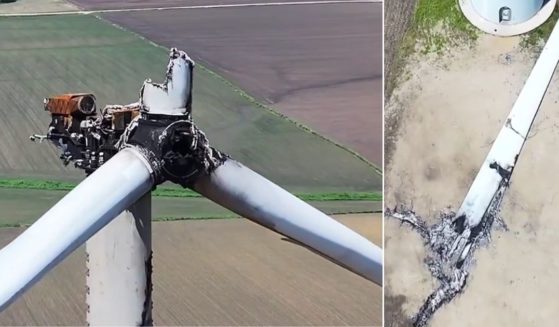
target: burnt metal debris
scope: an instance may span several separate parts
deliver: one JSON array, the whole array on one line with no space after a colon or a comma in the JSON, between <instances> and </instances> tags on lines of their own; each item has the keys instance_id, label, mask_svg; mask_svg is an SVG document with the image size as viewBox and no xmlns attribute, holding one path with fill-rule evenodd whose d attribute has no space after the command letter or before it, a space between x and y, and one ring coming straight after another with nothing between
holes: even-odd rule
<instances>
[{"instance_id":1,"label":"burnt metal debris","mask_svg":"<svg viewBox=\"0 0 559 327\"><path fill-rule=\"evenodd\" d=\"M155 183L159 184L168 180L186 187L201 174L211 172L226 160L227 156L210 146L205 134L194 124L191 113L192 95L192 71L194 64L184 52L172 49L164 83L156 84L147 79L141 89L139 102L126 105L107 105L98 114L95 96L91 94L67 94L51 97L44 100L45 108L51 115L51 121L46 135L34 135L29 138L33 141L47 139L61 150L60 158L65 166L72 162L74 166L90 174L98 168L124 147L134 147L143 153L154 170ZM171 92L173 87L178 89L184 85L173 86L174 62L180 55L189 65L178 73L188 72L187 86L190 90L184 99L179 97L179 102L164 105L176 107L172 114L160 114L153 104L144 102L144 92Z\"/></svg>"},{"instance_id":2,"label":"burnt metal debris","mask_svg":"<svg viewBox=\"0 0 559 327\"><path fill-rule=\"evenodd\" d=\"M475 261L474 254L479 247L488 245L491 241L491 231L495 227L507 230L505 222L499 215L502 201L509 184L510 173L503 180L489 207L479 224L473 226L469 225L464 215L459 216L449 208L442 210L439 214L439 222L429 227L423 218L416 214L413 210L400 205L393 209L386 209L386 216L398 220L403 224L408 225L421 236L427 251L424 261L431 274L438 282L438 286L425 300L423 304L412 318L413 326L417 327L426 326L437 310L460 294L465 290L469 275Z\"/></svg>"}]
</instances>

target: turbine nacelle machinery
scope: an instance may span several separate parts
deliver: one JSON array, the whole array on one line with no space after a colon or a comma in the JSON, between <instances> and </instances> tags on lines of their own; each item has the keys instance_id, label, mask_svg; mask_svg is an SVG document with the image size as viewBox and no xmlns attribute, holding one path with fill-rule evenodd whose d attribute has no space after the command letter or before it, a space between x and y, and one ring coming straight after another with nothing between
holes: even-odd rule
<instances>
[{"instance_id":1,"label":"turbine nacelle machinery","mask_svg":"<svg viewBox=\"0 0 559 327\"><path fill-rule=\"evenodd\" d=\"M217 167L227 157L216 150L210 147L206 137L193 123L191 118L192 88L192 74L194 63L184 52L172 49L165 81L159 84L146 80L141 89L139 102L123 105L107 105L98 114L95 95L87 93L65 94L44 99L45 109L52 115L47 135L32 135L31 140L49 140L62 150L60 158L66 166L72 161L75 167L82 169L88 174L92 173L121 149L128 146L133 146L143 150L145 155L153 159L151 163L158 167L155 175L157 184L169 180L185 187L190 186L191 179L201 173Z\"/></svg>"},{"instance_id":2,"label":"turbine nacelle machinery","mask_svg":"<svg viewBox=\"0 0 559 327\"><path fill-rule=\"evenodd\" d=\"M48 139L62 151L60 158L66 166L72 161L77 168L84 169L88 175L113 156L118 150L116 144L131 121L140 115L138 103L125 106L114 105L106 106L98 113L96 109L96 100L93 94L79 93L81 94L64 94L44 99L45 108L51 115L51 121L46 135L32 135L30 140L39 140Z\"/></svg>"}]
</instances>

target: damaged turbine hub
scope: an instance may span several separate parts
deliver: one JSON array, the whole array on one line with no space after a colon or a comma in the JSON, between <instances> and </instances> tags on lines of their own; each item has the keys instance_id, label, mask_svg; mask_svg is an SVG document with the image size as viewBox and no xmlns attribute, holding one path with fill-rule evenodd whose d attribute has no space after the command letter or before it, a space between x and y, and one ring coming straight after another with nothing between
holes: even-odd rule
<instances>
[{"instance_id":1,"label":"damaged turbine hub","mask_svg":"<svg viewBox=\"0 0 559 327\"><path fill-rule=\"evenodd\" d=\"M141 89L139 102L126 105L110 105L105 107L98 117L95 111L95 97L90 94L69 94L45 99L45 110L50 112L52 119L47 135L32 135L31 140L49 139L62 150L61 158L66 166L71 161L78 168L84 169L89 175L120 150L126 147L134 147L145 156L153 170L153 174L156 184L169 180L186 187L201 174L210 173L225 161L227 157L210 146L205 134L192 122L192 84L194 63L185 52L172 48L164 82L159 84L146 80Z\"/></svg>"},{"instance_id":2,"label":"damaged turbine hub","mask_svg":"<svg viewBox=\"0 0 559 327\"><path fill-rule=\"evenodd\" d=\"M143 114L134 124L130 125L130 129L124 134L120 144L120 148L129 147L136 147L150 161L150 165L154 168L154 174L157 184L168 180L186 187L190 187L193 181L202 174L211 172L224 162L227 157L210 146L205 134L190 121L177 116L169 117L154 116L150 114Z\"/></svg>"}]
</instances>

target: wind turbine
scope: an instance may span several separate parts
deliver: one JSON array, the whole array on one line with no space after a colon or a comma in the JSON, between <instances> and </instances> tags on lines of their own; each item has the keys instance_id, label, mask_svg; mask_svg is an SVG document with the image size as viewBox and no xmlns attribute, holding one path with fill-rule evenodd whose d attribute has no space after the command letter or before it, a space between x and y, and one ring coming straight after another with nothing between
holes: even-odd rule
<instances>
[{"instance_id":1,"label":"wind turbine","mask_svg":"<svg viewBox=\"0 0 559 327\"><path fill-rule=\"evenodd\" d=\"M32 139L48 139L62 150L62 160L86 171L88 177L77 186L19 236L0 251L0 312L79 246L87 241L88 270L88 324L151 325L151 262L150 191L163 182L170 181L192 189L211 200L236 213L308 247L336 263L377 284L382 286L382 250L366 239L240 163L210 146L205 135L191 120L193 63L185 52L171 49L165 81L159 84L146 80L141 90L139 102L124 106L106 106L97 117L94 95L88 94L72 94L46 99L45 106L53 118L46 136L34 135Z\"/></svg>"}]
</instances>

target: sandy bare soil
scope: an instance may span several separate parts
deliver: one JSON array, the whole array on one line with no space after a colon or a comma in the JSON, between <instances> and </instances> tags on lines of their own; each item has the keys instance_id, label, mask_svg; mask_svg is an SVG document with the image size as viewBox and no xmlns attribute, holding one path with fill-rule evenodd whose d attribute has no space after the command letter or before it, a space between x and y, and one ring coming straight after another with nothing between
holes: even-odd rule
<instances>
[{"instance_id":1,"label":"sandy bare soil","mask_svg":"<svg viewBox=\"0 0 559 327\"><path fill-rule=\"evenodd\" d=\"M398 87L387 107L389 115L401 115L401 123L392 158L386 169L386 206L393 206L398 203L412 205L419 214L433 222L437 212L447 206L458 207L506 117L533 64L533 59L518 49L518 38L500 38L482 36L476 49L458 49L440 58L414 58L414 65L409 65L410 78ZM437 313L432 322L432 326L554 326L558 316L554 299L559 287L555 280L559 267L554 245L559 239L559 221L556 214L559 204L554 198L559 194L558 177L548 171L559 164L559 159L554 148L559 140L559 113L556 109L559 98L559 83L555 77L533 126L531 134L520 157L512 178L512 185L506 196L502 214L511 231L495 231L490 246L477 252L477 260L464 293ZM385 233L386 245L387 325L405 325L402 315L412 315L435 286L423 262L423 249L419 237L406 228L393 221L387 221ZM506 65L504 54L511 54L511 63Z\"/></svg>"},{"instance_id":2,"label":"sandy bare soil","mask_svg":"<svg viewBox=\"0 0 559 327\"><path fill-rule=\"evenodd\" d=\"M153 223L154 259L154 317L156 325L343 325L368 326L381 324L382 296L381 288L293 243L282 241L280 236L246 220L231 219L227 220L192 221ZM83 248L79 249L4 312L0 313L0 325L83 325L85 321L85 261ZM377 243L381 242L381 215L345 215L338 219ZM4 227L0 232L0 247L21 233L21 229Z\"/></svg>"},{"instance_id":3,"label":"sandy bare soil","mask_svg":"<svg viewBox=\"0 0 559 327\"><path fill-rule=\"evenodd\" d=\"M102 16L157 43L169 47L177 47L187 50L194 58L238 85L252 95L292 118L307 125L318 132L355 150L379 166L382 161L382 3L355 3L351 4L337 4L233 8L111 13Z\"/></svg>"},{"instance_id":4,"label":"sandy bare soil","mask_svg":"<svg viewBox=\"0 0 559 327\"><path fill-rule=\"evenodd\" d=\"M0 3L0 14L32 13L52 12L69 11L77 10L77 7L67 1L61 0L19 0L12 2Z\"/></svg>"}]
</instances>

